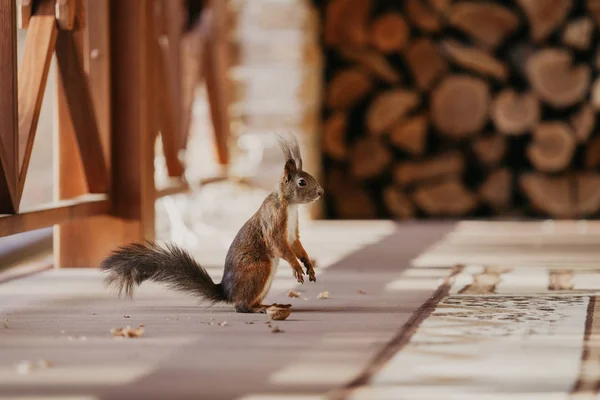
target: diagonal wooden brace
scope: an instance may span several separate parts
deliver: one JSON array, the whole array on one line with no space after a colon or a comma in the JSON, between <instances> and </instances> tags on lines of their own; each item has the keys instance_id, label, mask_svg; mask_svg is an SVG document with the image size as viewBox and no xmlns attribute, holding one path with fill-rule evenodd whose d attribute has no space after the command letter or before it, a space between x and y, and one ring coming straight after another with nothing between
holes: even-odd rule
<instances>
[{"instance_id":1,"label":"diagonal wooden brace","mask_svg":"<svg viewBox=\"0 0 600 400\"><path fill-rule=\"evenodd\" d=\"M16 5L13 0L0 2L0 83L3 93L0 97L0 120L2 125L0 129L0 214L10 214L18 212L18 204L16 192L18 171L18 157L17 152L18 140L17 85L17 28L15 23Z\"/></svg>"},{"instance_id":2,"label":"diagonal wooden brace","mask_svg":"<svg viewBox=\"0 0 600 400\"><path fill-rule=\"evenodd\" d=\"M18 73L18 115L19 127L18 132L19 178L17 194L19 202L23 193L28 166L32 151L47 80L51 62L55 47L57 34L56 23L53 13L54 0L40 0L34 9L30 21L23 52L22 60Z\"/></svg>"}]
</instances>

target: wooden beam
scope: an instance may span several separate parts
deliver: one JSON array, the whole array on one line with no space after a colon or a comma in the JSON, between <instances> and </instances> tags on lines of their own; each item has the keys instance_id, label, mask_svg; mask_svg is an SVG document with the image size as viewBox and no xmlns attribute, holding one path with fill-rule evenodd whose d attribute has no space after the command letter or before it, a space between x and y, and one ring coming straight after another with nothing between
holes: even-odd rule
<instances>
[{"instance_id":1,"label":"wooden beam","mask_svg":"<svg viewBox=\"0 0 600 400\"><path fill-rule=\"evenodd\" d=\"M19 126L19 157L20 173L17 191L19 203L22 195L38 122L51 61L55 47L58 30L55 22L54 8L55 2L51 0L40 0L34 14L30 19L22 61L18 74L18 104Z\"/></svg>"},{"instance_id":2,"label":"wooden beam","mask_svg":"<svg viewBox=\"0 0 600 400\"><path fill-rule=\"evenodd\" d=\"M88 79L84 70L81 54L82 49L77 46L75 35L72 31L60 30L56 45L56 53L61 86L68 106L67 107L77 140L87 181L89 193L105 193L108 188L108 174L97 124L93 101L88 83Z\"/></svg>"},{"instance_id":3,"label":"wooden beam","mask_svg":"<svg viewBox=\"0 0 600 400\"><path fill-rule=\"evenodd\" d=\"M150 90L152 85L151 80L152 48L154 39L152 32L152 2L144 0L110 0L111 63L112 163L112 197L115 216L136 222L138 230L133 240L154 239L155 230L154 143L155 133L152 129Z\"/></svg>"},{"instance_id":4,"label":"wooden beam","mask_svg":"<svg viewBox=\"0 0 600 400\"><path fill-rule=\"evenodd\" d=\"M110 211L110 202L106 195L86 195L79 198L54 203L46 205L39 206L34 209L15 215L0 216L0 237L7 236L52 226L58 224L68 221L98 215L108 214Z\"/></svg>"},{"instance_id":5,"label":"wooden beam","mask_svg":"<svg viewBox=\"0 0 600 400\"><path fill-rule=\"evenodd\" d=\"M18 120L17 89L17 43L16 6L14 0L0 0L0 88L2 88L2 95L0 95L0 119L2 125L0 129L0 213L14 213L18 211L17 191L18 171Z\"/></svg>"}]
</instances>

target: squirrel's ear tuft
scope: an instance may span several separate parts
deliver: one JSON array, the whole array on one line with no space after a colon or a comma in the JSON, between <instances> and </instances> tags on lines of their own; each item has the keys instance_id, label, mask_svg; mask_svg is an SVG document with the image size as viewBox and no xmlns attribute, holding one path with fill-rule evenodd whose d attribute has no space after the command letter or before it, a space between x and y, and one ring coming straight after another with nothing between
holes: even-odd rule
<instances>
[{"instance_id":1,"label":"squirrel's ear tuft","mask_svg":"<svg viewBox=\"0 0 600 400\"><path fill-rule=\"evenodd\" d=\"M295 162L294 159L288 159L284 167L284 178L286 182L289 182L292 178L297 172L298 170Z\"/></svg>"},{"instance_id":2,"label":"squirrel's ear tuft","mask_svg":"<svg viewBox=\"0 0 600 400\"><path fill-rule=\"evenodd\" d=\"M299 144L296 137L291 133L284 138L284 137L278 134L277 135L279 146L282 151L287 163L290 159L294 161L296 170L302 170L302 159Z\"/></svg>"}]
</instances>

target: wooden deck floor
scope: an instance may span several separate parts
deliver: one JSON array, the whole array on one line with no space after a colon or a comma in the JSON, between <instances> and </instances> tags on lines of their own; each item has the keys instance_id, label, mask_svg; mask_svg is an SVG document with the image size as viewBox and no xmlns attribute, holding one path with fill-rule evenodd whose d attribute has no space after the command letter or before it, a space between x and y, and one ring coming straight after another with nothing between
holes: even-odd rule
<instances>
[{"instance_id":1,"label":"wooden deck floor","mask_svg":"<svg viewBox=\"0 0 600 400\"><path fill-rule=\"evenodd\" d=\"M240 315L225 307L203 308L194 299L145 283L132 301L118 299L103 287L100 274L94 270L54 270L0 285L0 315L6 326L0 328L0 399L17 398L88 399L165 399L306 400L329 398L363 400L434 399L597 399L600 386L600 222L465 222L454 225L442 223L322 222L303 229L304 244L319 266L317 284L296 285L288 265L281 265L268 301L293 303L293 312L288 320L272 324L284 332L272 333L264 315ZM220 279L224 245L218 239L200 244L193 252L216 279ZM144 336L131 339L114 339L109 332L111 328L145 324ZM52 366L23 371L23 360L49 360ZM287 298L289 288L302 291L302 298ZM328 300L316 298L321 291L329 291Z\"/></svg>"},{"instance_id":2,"label":"wooden deck floor","mask_svg":"<svg viewBox=\"0 0 600 400\"><path fill-rule=\"evenodd\" d=\"M143 284L133 300L120 300L103 286L97 270L55 270L0 285L0 318L6 322L0 329L0 399L16 397L70 399L295 399L320 398L333 389L343 386L364 370L374 355L388 342L437 287L448 268L430 269L420 278L409 277L409 285L399 285L412 259L451 228L449 224L395 224L387 222L332 222L315 224L302 230L305 246L318 263L317 284L295 285L289 266L281 264L268 301L293 303L293 312L289 319L275 324L284 332L272 333L265 316L236 314L228 307L203 308L193 298L167 291L159 285ZM219 280L225 248L216 244L203 244L194 253L215 278ZM111 328L145 324L144 337L118 340L109 333ZM53 364L47 369L36 368L23 375L17 366L24 361L48 360ZM293 299L286 297L289 289L299 290L305 298ZM329 300L316 299L321 291L329 291Z\"/></svg>"}]
</instances>

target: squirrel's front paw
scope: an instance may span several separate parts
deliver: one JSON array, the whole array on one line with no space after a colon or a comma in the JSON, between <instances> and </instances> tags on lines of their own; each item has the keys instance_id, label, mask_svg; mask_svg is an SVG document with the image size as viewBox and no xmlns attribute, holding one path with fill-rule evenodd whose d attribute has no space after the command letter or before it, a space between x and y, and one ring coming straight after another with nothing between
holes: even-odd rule
<instances>
[{"instance_id":1,"label":"squirrel's front paw","mask_svg":"<svg viewBox=\"0 0 600 400\"><path fill-rule=\"evenodd\" d=\"M300 283L304 283L304 279L303 277L304 273L301 267L298 267L294 269L294 276L297 280Z\"/></svg>"},{"instance_id":2,"label":"squirrel's front paw","mask_svg":"<svg viewBox=\"0 0 600 400\"><path fill-rule=\"evenodd\" d=\"M304 265L306 269L306 274L310 275L309 276L309 281L314 282L316 282L316 278L314 269L311 261L307 258L300 259Z\"/></svg>"}]
</instances>

